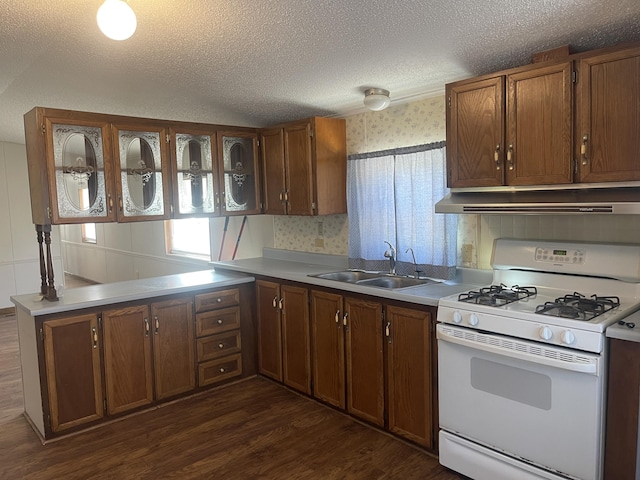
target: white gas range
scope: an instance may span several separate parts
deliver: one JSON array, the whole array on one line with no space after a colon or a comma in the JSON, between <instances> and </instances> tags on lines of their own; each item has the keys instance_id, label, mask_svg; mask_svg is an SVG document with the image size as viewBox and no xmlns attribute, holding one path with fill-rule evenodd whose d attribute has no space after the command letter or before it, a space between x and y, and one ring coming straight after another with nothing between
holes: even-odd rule
<instances>
[{"instance_id":1,"label":"white gas range","mask_svg":"<svg viewBox=\"0 0 640 480\"><path fill-rule=\"evenodd\" d=\"M497 239L492 256L493 278L492 285L441 299L439 303L437 332L439 356L440 460L443 465L476 479L600 479L602 470L606 359L605 328L640 308L640 245L609 245L589 243Z\"/></svg>"}]
</instances>

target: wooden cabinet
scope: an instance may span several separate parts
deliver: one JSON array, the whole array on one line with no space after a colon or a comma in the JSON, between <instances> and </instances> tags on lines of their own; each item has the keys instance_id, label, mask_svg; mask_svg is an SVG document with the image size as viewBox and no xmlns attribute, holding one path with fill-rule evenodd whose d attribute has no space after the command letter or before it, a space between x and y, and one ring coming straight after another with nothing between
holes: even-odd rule
<instances>
[{"instance_id":1,"label":"wooden cabinet","mask_svg":"<svg viewBox=\"0 0 640 480\"><path fill-rule=\"evenodd\" d=\"M640 142L638 138L640 103L640 47L611 48L568 56L564 59L521 67L447 85L447 185L453 188L544 185L570 185L574 183L623 182L640 180Z\"/></svg>"},{"instance_id":2,"label":"wooden cabinet","mask_svg":"<svg viewBox=\"0 0 640 480\"><path fill-rule=\"evenodd\" d=\"M584 57L578 61L576 137L575 155L578 160L579 182L635 181L640 179L640 93L640 47L636 47Z\"/></svg>"},{"instance_id":3,"label":"wooden cabinet","mask_svg":"<svg viewBox=\"0 0 640 480\"><path fill-rule=\"evenodd\" d=\"M240 296L238 288L232 288L196 295L196 343L198 367L198 385L201 387L221 382L242 375L241 334Z\"/></svg>"},{"instance_id":4,"label":"wooden cabinet","mask_svg":"<svg viewBox=\"0 0 640 480\"><path fill-rule=\"evenodd\" d=\"M531 66L510 74L447 85L447 155L448 183L450 187L467 187L515 185L558 184L572 182L572 62L565 62L548 66ZM503 118L506 112L506 130Z\"/></svg>"},{"instance_id":5,"label":"wooden cabinet","mask_svg":"<svg viewBox=\"0 0 640 480\"><path fill-rule=\"evenodd\" d=\"M271 214L312 215L324 215L346 213L346 124L344 119L334 119L316 117L263 130L261 135L262 168L264 179L264 213Z\"/></svg>"},{"instance_id":6,"label":"wooden cabinet","mask_svg":"<svg viewBox=\"0 0 640 480\"><path fill-rule=\"evenodd\" d=\"M258 153L258 134L241 130L224 130L217 133L218 153L220 178L222 182L220 187L222 199L221 206L223 215L246 214L254 214L261 213L260 196L261 198Z\"/></svg>"},{"instance_id":7,"label":"wooden cabinet","mask_svg":"<svg viewBox=\"0 0 640 480\"><path fill-rule=\"evenodd\" d=\"M194 390L196 386L195 379L195 362L193 300L190 296L187 298L170 300L151 304L151 308L153 335L153 345L155 392L155 400L161 400Z\"/></svg>"},{"instance_id":8,"label":"wooden cabinet","mask_svg":"<svg viewBox=\"0 0 640 480\"><path fill-rule=\"evenodd\" d=\"M265 280L256 280L258 331L258 359L260 373L306 394L311 394L310 340L309 323L309 294L307 288L291 285L278 283Z\"/></svg>"},{"instance_id":9,"label":"wooden cabinet","mask_svg":"<svg viewBox=\"0 0 640 480\"><path fill-rule=\"evenodd\" d=\"M149 307L145 305L120 308L104 311L102 315L104 342L104 363L107 409L109 415L117 414L152 403L154 399L153 392L153 380L151 346L151 325L149 317Z\"/></svg>"},{"instance_id":10,"label":"wooden cabinet","mask_svg":"<svg viewBox=\"0 0 640 480\"><path fill-rule=\"evenodd\" d=\"M57 432L103 418L102 367L100 353L101 335L99 331L98 318L97 314L85 314L43 322L44 351L51 430Z\"/></svg>"},{"instance_id":11,"label":"wooden cabinet","mask_svg":"<svg viewBox=\"0 0 640 480\"><path fill-rule=\"evenodd\" d=\"M432 339L431 327L432 319L429 312L395 306L387 306L385 331L387 363L388 412L388 427L390 431L428 448L433 448L434 434L432 403Z\"/></svg>"}]
</instances>

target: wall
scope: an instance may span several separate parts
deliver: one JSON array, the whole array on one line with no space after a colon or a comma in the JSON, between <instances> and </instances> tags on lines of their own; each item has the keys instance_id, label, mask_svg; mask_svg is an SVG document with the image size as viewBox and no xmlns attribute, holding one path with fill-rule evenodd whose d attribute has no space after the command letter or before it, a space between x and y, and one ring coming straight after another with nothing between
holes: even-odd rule
<instances>
[{"instance_id":1,"label":"wall","mask_svg":"<svg viewBox=\"0 0 640 480\"><path fill-rule=\"evenodd\" d=\"M12 307L9 296L39 291L41 282L39 264L39 253L35 229L32 223L25 145L0 142L0 226L0 297L0 310ZM62 265L58 228L54 226L52 232L52 253L54 264L54 272L62 272ZM56 286L62 282L62 276L55 278Z\"/></svg>"}]
</instances>

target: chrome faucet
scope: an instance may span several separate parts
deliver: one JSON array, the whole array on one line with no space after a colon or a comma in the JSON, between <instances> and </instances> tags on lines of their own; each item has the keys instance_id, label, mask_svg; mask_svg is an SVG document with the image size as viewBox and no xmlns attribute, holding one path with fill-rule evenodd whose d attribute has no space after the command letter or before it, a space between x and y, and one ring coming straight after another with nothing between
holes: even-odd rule
<instances>
[{"instance_id":1,"label":"chrome faucet","mask_svg":"<svg viewBox=\"0 0 640 480\"><path fill-rule=\"evenodd\" d=\"M410 247L404 252L406 253L411 252L413 263L415 275L415 278L420 278L420 273L423 273L423 271L418 269L414 253L413 249Z\"/></svg>"},{"instance_id":2,"label":"chrome faucet","mask_svg":"<svg viewBox=\"0 0 640 480\"><path fill-rule=\"evenodd\" d=\"M390 267L389 272L392 276L396 274L396 250L394 246L389 242L388 241L384 241L384 243L388 244L390 248L390 249L385 251L384 256L385 258L389 258L389 263Z\"/></svg>"}]
</instances>

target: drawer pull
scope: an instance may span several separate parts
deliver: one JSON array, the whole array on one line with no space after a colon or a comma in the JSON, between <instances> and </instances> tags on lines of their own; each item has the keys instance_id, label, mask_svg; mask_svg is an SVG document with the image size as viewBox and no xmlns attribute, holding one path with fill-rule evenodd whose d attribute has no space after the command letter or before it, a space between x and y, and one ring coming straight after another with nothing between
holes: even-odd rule
<instances>
[{"instance_id":1,"label":"drawer pull","mask_svg":"<svg viewBox=\"0 0 640 480\"><path fill-rule=\"evenodd\" d=\"M159 327L159 320L157 315L154 315L155 328L154 333L156 335L158 335Z\"/></svg>"},{"instance_id":2,"label":"drawer pull","mask_svg":"<svg viewBox=\"0 0 640 480\"><path fill-rule=\"evenodd\" d=\"M339 318L340 310L338 309L335 314L335 320L336 324L338 324L339 327L339 323L340 319Z\"/></svg>"},{"instance_id":3,"label":"drawer pull","mask_svg":"<svg viewBox=\"0 0 640 480\"><path fill-rule=\"evenodd\" d=\"M277 302L278 298L279 297L275 296L272 301L272 304L273 308L277 308Z\"/></svg>"},{"instance_id":4,"label":"drawer pull","mask_svg":"<svg viewBox=\"0 0 640 480\"><path fill-rule=\"evenodd\" d=\"M217 303L222 303L223 299L222 301L222 298L218 297L216 300Z\"/></svg>"},{"instance_id":5,"label":"drawer pull","mask_svg":"<svg viewBox=\"0 0 640 480\"><path fill-rule=\"evenodd\" d=\"M223 320L222 319L218 319L217 322L218 325L222 325L223 324Z\"/></svg>"},{"instance_id":6,"label":"drawer pull","mask_svg":"<svg viewBox=\"0 0 640 480\"><path fill-rule=\"evenodd\" d=\"M219 349L223 349L224 348L224 344L223 343L219 343L218 346Z\"/></svg>"},{"instance_id":7,"label":"drawer pull","mask_svg":"<svg viewBox=\"0 0 640 480\"><path fill-rule=\"evenodd\" d=\"M226 371L224 367L222 367L219 369L220 373L225 373L225 371Z\"/></svg>"},{"instance_id":8,"label":"drawer pull","mask_svg":"<svg viewBox=\"0 0 640 480\"><path fill-rule=\"evenodd\" d=\"M587 150L588 136L586 133L582 138L581 150L582 164L584 166L588 165Z\"/></svg>"},{"instance_id":9,"label":"drawer pull","mask_svg":"<svg viewBox=\"0 0 640 480\"><path fill-rule=\"evenodd\" d=\"M500 160L500 154L499 156L500 150L500 145L497 145L494 154L494 161L496 166L496 170L500 170L501 169Z\"/></svg>"},{"instance_id":10,"label":"drawer pull","mask_svg":"<svg viewBox=\"0 0 640 480\"><path fill-rule=\"evenodd\" d=\"M150 327L148 319L145 316L144 320L145 328L145 336L148 337L149 335Z\"/></svg>"},{"instance_id":11,"label":"drawer pull","mask_svg":"<svg viewBox=\"0 0 640 480\"><path fill-rule=\"evenodd\" d=\"M92 328L93 346L94 349L97 348L98 337L97 334L96 327Z\"/></svg>"}]
</instances>

